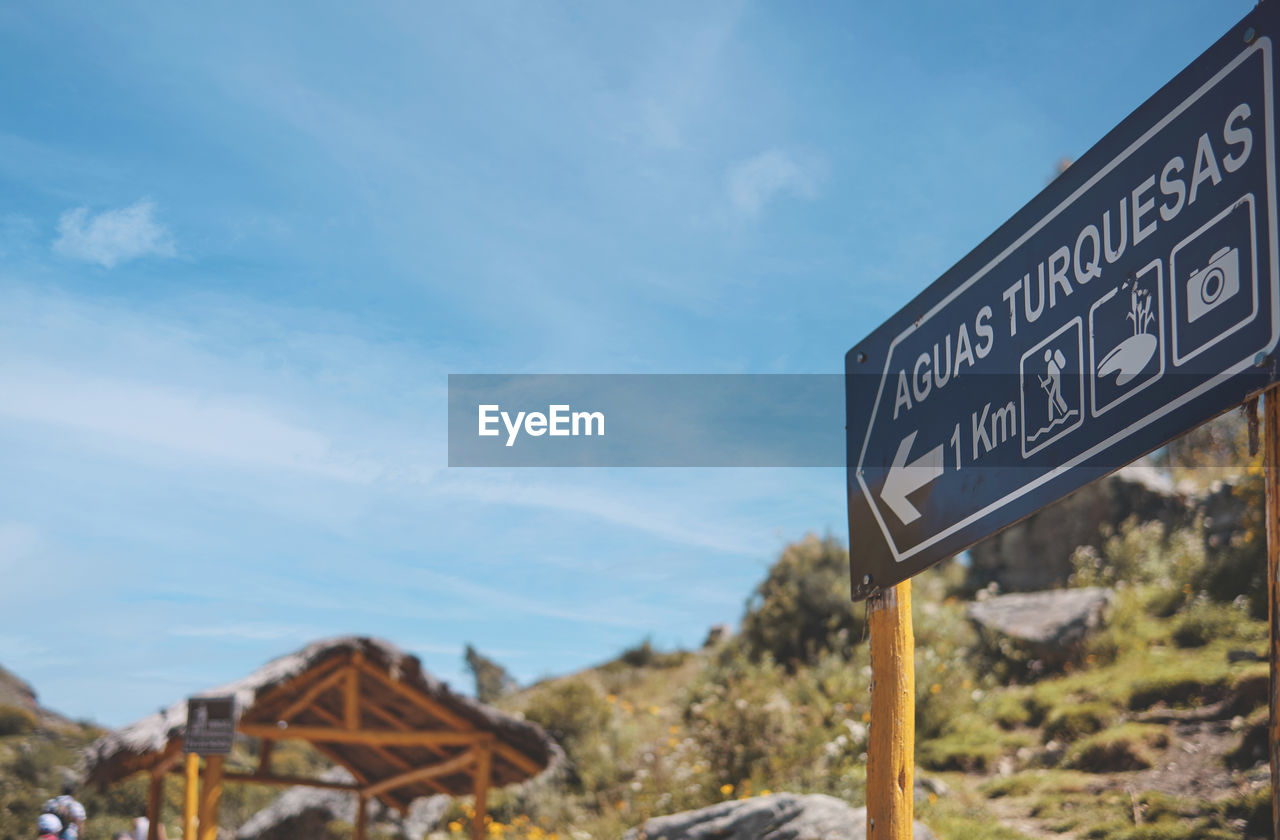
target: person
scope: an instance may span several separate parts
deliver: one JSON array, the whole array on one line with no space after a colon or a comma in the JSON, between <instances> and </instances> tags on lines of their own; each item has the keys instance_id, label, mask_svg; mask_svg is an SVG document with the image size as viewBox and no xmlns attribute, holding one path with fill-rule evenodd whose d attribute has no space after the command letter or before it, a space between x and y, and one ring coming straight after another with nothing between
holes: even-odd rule
<instances>
[{"instance_id":1,"label":"person","mask_svg":"<svg viewBox=\"0 0 1280 840\"><path fill-rule=\"evenodd\" d=\"M148 840L149 829L150 825L148 817L136 817L132 825L131 832L121 832L124 836L124 840ZM163 822L160 822L157 827L157 833L160 840L167 840Z\"/></svg>"},{"instance_id":2,"label":"person","mask_svg":"<svg viewBox=\"0 0 1280 840\"><path fill-rule=\"evenodd\" d=\"M59 840L79 840L86 817L86 812L82 804L74 798L74 785L69 782L64 785L62 795L48 800L44 806L44 812L52 815L58 818L62 827L58 835Z\"/></svg>"},{"instance_id":3,"label":"person","mask_svg":"<svg viewBox=\"0 0 1280 840\"><path fill-rule=\"evenodd\" d=\"M57 840L58 836L62 829L62 823L56 816L50 813L41 813L37 820L37 827L39 835L39 840Z\"/></svg>"}]
</instances>

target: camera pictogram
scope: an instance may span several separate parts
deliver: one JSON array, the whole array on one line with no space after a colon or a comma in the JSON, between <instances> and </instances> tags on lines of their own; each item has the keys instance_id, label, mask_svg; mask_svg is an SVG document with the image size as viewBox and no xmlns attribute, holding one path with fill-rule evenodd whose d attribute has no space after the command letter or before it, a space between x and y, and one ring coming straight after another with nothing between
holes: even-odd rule
<instances>
[{"instance_id":1,"label":"camera pictogram","mask_svg":"<svg viewBox=\"0 0 1280 840\"><path fill-rule=\"evenodd\" d=\"M1257 350L1239 346L1233 338L1259 315L1258 236L1254 195L1246 194L1225 207L1174 246L1170 255L1170 289L1172 300L1171 322L1174 366L1181 366L1217 347L1208 358L1208 366L1215 366L1218 352L1238 357Z\"/></svg>"},{"instance_id":2,"label":"camera pictogram","mask_svg":"<svg viewBox=\"0 0 1280 840\"><path fill-rule=\"evenodd\" d=\"M1187 323L1192 323L1239 293L1240 289L1239 270L1239 249L1235 247L1224 247L1215 253L1206 267L1193 272L1187 281Z\"/></svg>"}]
</instances>

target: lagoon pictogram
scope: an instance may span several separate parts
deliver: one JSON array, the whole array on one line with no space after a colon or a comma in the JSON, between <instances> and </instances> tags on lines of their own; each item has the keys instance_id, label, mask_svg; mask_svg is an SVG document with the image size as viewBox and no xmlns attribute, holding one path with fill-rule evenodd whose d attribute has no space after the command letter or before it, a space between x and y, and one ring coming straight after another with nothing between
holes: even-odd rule
<instances>
[{"instance_id":1,"label":"lagoon pictogram","mask_svg":"<svg viewBox=\"0 0 1280 840\"><path fill-rule=\"evenodd\" d=\"M1097 369L1098 378L1116 375L1115 385L1122 386L1131 381L1145 370L1158 348L1158 340L1151 328L1156 316L1151 309L1151 292L1134 284L1130 290L1131 306L1126 318L1132 323L1133 334L1127 338L1105 355Z\"/></svg>"}]
</instances>

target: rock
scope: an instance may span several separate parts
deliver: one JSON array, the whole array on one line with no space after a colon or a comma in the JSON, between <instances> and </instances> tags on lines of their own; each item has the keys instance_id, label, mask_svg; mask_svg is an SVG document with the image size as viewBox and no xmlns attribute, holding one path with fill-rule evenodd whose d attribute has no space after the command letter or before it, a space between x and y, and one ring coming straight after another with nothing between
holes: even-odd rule
<instances>
[{"instance_id":1,"label":"rock","mask_svg":"<svg viewBox=\"0 0 1280 840\"><path fill-rule=\"evenodd\" d=\"M974 591L996 581L1004 592L1038 591L1064 585L1072 572L1071 558L1077 547L1086 545L1101 547L1101 525L1116 527L1131 515L1141 521L1160 520L1167 531L1194 522L1197 504L1178 492L1162 474L1145 465L1131 465L1106 478L1085 487L970 549L969 584ZM1218 505L1228 507L1225 497ZM1224 514L1224 522L1232 521Z\"/></svg>"},{"instance_id":2,"label":"rock","mask_svg":"<svg viewBox=\"0 0 1280 840\"><path fill-rule=\"evenodd\" d=\"M837 798L819 794L807 795L781 793L726 802L704 808L652 819L626 833L623 840L866 840L866 808L854 808ZM915 822L913 840L934 840L934 835L923 824Z\"/></svg>"},{"instance_id":3,"label":"rock","mask_svg":"<svg viewBox=\"0 0 1280 840\"><path fill-rule=\"evenodd\" d=\"M1023 665L1031 672L1060 669L1065 663L1076 661L1083 651L1083 642L1089 633L1101 625L1104 612L1113 597L1113 590L1096 587L1003 595L970 603L967 616L977 627L984 643L991 652L1009 661Z\"/></svg>"},{"instance_id":4,"label":"rock","mask_svg":"<svg viewBox=\"0 0 1280 840\"><path fill-rule=\"evenodd\" d=\"M328 835L327 825L336 819L353 825L356 814L356 797L348 791L295 786L276 798L271 804L248 819L235 834L237 840L290 840L297 837L324 837ZM420 840L438 825L452 799L447 796L431 796L414 800L406 816L402 817L376 800L370 802L367 814L372 825L387 824L396 834L412 840ZM321 774L320 780L349 783L354 780L344 768L333 767Z\"/></svg>"},{"instance_id":5,"label":"rock","mask_svg":"<svg viewBox=\"0 0 1280 840\"><path fill-rule=\"evenodd\" d=\"M940 798L946 796L950 793L949 787L941 780L930 776L926 776L918 771L914 774L913 794L916 801L926 801L931 794Z\"/></svg>"}]
</instances>

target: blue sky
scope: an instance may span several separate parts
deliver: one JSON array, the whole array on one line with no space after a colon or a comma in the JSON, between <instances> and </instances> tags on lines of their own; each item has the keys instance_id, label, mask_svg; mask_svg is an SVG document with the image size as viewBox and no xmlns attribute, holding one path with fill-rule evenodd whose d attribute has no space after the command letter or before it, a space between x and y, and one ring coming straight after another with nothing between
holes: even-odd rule
<instances>
[{"instance_id":1,"label":"blue sky","mask_svg":"<svg viewBox=\"0 0 1280 840\"><path fill-rule=\"evenodd\" d=\"M711 623L732 622L779 548L811 531L846 534L843 470L447 470L445 377L450 373L837 373L847 351L1045 186L1060 158L1077 156L1252 8L1233 3L610 3L5 4L0 15L0 543L0 662L30 680L49 706L114 725L247 671L318 636L359 631L385 637L421 655L429 670L468 690L460 653L468 640L526 681L598 662L649 635L660 646L697 645Z\"/></svg>"}]
</instances>

